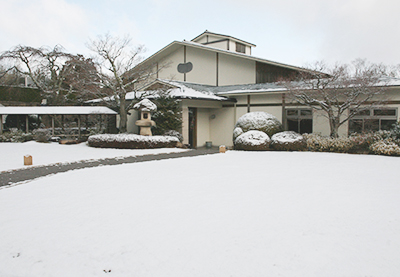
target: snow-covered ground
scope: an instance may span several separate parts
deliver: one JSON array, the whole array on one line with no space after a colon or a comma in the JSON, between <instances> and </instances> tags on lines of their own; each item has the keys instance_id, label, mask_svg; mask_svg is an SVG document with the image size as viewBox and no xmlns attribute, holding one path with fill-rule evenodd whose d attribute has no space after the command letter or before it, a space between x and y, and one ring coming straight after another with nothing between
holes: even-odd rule
<instances>
[{"instance_id":1,"label":"snow-covered ground","mask_svg":"<svg viewBox=\"0 0 400 277\"><path fill-rule=\"evenodd\" d=\"M142 276L241 276L305 276L309 277L372 276L400 276L400 182L398 176L400 158L377 156L297 152L249 152L229 151L223 154L84 169L58 174L0 190L0 276Z\"/></svg>"},{"instance_id":2,"label":"snow-covered ground","mask_svg":"<svg viewBox=\"0 0 400 277\"><path fill-rule=\"evenodd\" d=\"M65 163L77 161L109 158L134 156L152 154L168 153L186 151L188 150L173 148L149 149L110 149L89 147L86 143L82 143L73 145L63 145L56 143L40 143L33 141L22 143L0 143L0 152L1 156L0 161L0 172L2 171L21 168L25 168L24 163L24 155L31 155L33 159L33 166L53 164L56 163Z\"/></svg>"}]
</instances>

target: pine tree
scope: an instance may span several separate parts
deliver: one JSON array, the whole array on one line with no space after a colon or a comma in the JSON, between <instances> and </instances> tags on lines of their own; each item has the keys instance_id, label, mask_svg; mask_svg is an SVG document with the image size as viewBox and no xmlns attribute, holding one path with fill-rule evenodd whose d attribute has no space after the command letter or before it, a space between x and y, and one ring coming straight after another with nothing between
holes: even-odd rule
<instances>
[{"instance_id":1,"label":"pine tree","mask_svg":"<svg viewBox=\"0 0 400 277\"><path fill-rule=\"evenodd\" d=\"M182 126L182 113L179 100L172 97L170 95L167 91L158 91L158 96L154 101L157 106L157 110L152 116L152 120L155 120L156 126L152 130L153 135L162 135L166 132L172 130L176 131L181 132Z\"/></svg>"}]
</instances>

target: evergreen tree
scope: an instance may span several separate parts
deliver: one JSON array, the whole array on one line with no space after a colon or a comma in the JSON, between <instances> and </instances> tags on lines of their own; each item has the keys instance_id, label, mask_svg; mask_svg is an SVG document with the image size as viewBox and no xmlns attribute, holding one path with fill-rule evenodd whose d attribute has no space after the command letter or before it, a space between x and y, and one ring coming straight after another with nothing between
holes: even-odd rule
<instances>
[{"instance_id":1,"label":"evergreen tree","mask_svg":"<svg viewBox=\"0 0 400 277\"><path fill-rule=\"evenodd\" d=\"M182 126L182 113L180 105L180 101L170 96L170 94L166 91L159 91L157 98L153 100L157 106L157 110L152 116L152 120L155 120L156 126L152 130L153 135L162 135L166 132L172 130L176 131L181 132Z\"/></svg>"}]
</instances>

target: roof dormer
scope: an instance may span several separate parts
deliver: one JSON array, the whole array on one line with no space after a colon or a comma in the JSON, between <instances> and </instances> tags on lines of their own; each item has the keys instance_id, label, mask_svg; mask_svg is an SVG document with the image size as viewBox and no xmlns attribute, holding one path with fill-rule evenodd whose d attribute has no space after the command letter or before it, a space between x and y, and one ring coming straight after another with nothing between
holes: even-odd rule
<instances>
[{"instance_id":1,"label":"roof dormer","mask_svg":"<svg viewBox=\"0 0 400 277\"><path fill-rule=\"evenodd\" d=\"M251 47L256 47L256 45L230 36L209 32L207 30L201 34L193 39L192 38L192 42L194 42L205 45L222 49L234 52L241 53L248 55L251 55Z\"/></svg>"}]
</instances>

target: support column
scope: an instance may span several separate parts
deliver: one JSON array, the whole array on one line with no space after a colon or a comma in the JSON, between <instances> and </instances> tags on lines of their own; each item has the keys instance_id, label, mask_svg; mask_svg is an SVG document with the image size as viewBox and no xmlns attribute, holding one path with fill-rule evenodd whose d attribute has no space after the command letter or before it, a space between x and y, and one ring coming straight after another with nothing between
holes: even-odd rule
<instances>
[{"instance_id":1,"label":"support column","mask_svg":"<svg viewBox=\"0 0 400 277\"><path fill-rule=\"evenodd\" d=\"M29 133L29 118L27 114L26 117L26 133Z\"/></svg>"},{"instance_id":2,"label":"support column","mask_svg":"<svg viewBox=\"0 0 400 277\"><path fill-rule=\"evenodd\" d=\"M82 116L78 115L78 139L82 138L81 137L81 117Z\"/></svg>"},{"instance_id":3,"label":"support column","mask_svg":"<svg viewBox=\"0 0 400 277\"><path fill-rule=\"evenodd\" d=\"M284 93L282 93L282 122L283 130L285 131L287 130L286 113L286 94Z\"/></svg>"},{"instance_id":4,"label":"support column","mask_svg":"<svg viewBox=\"0 0 400 277\"><path fill-rule=\"evenodd\" d=\"M3 115L0 115L0 135L3 134Z\"/></svg>"},{"instance_id":5,"label":"support column","mask_svg":"<svg viewBox=\"0 0 400 277\"><path fill-rule=\"evenodd\" d=\"M54 115L51 115L52 123L52 136L55 136L55 122Z\"/></svg>"},{"instance_id":6,"label":"support column","mask_svg":"<svg viewBox=\"0 0 400 277\"><path fill-rule=\"evenodd\" d=\"M247 95L247 111L249 114L250 110L250 104L251 106L250 101L250 95Z\"/></svg>"}]
</instances>

